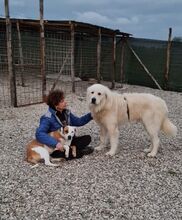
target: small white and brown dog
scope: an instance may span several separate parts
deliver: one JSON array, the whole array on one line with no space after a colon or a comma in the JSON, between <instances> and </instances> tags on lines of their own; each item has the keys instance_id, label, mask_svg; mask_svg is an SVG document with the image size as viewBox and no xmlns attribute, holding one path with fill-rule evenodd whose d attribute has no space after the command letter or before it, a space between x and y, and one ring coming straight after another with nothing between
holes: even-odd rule
<instances>
[{"instance_id":1,"label":"small white and brown dog","mask_svg":"<svg viewBox=\"0 0 182 220\"><path fill-rule=\"evenodd\" d=\"M43 144L34 139L27 145L27 161L30 163L36 164L42 160L44 160L45 165L52 166L60 166L57 164L55 164L50 161L50 154L56 149L54 149ZM49 133L49 135L60 141L64 148L65 152L65 158L68 158L69 156L69 152L71 146L71 148L73 157L76 157L76 146L72 146L71 145L72 140L76 132L76 128L72 126L64 126L66 127L62 128L59 130Z\"/></svg>"}]
</instances>

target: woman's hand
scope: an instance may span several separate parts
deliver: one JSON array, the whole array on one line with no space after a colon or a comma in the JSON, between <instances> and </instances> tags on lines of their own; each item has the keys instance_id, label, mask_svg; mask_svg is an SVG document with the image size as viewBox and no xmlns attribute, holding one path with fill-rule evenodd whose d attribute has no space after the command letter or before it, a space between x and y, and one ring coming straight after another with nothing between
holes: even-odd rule
<instances>
[{"instance_id":1,"label":"woman's hand","mask_svg":"<svg viewBox=\"0 0 182 220\"><path fill-rule=\"evenodd\" d=\"M64 152L64 148L60 142L58 142L58 144L56 146L55 150L59 150L63 152Z\"/></svg>"}]
</instances>

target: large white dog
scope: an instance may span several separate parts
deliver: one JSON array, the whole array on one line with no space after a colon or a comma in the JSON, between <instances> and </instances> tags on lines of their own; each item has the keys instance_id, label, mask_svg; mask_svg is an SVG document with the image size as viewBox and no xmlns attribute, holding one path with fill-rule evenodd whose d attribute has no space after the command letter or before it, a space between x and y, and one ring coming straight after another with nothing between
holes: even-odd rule
<instances>
[{"instance_id":1,"label":"large white dog","mask_svg":"<svg viewBox=\"0 0 182 220\"><path fill-rule=\"evenodd\" d=\"M144 93L129 93L119 94L100 84L95 84L87 88L87 101L93 118L98 124L100 128L100 145L95 149L100 150L107 144L107 140L109 136L111 148L106 154L111 156L115 154L117 150L119 135L119 131L118 129L119 125L125 123L125 122L136 121L142 122L147 131L150 136L152 144L149 148L145 149L145 151L149 157L154 157L157 153L159 145L159 139L158 134L161 129L164 132L168 135L175 136L177 132L176 126L169 120L168 115L168 110L165 101L158 97L150 94Z\"/></svg>"}]
</instances>

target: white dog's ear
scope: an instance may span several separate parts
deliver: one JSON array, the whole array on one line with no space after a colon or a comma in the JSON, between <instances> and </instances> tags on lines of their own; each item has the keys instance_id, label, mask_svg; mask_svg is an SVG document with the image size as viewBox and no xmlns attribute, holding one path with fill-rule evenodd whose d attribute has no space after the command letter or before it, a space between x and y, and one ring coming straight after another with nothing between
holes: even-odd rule
<instances>
[{"instance_id":1,"label":"white dog's ear","mask_svg":"<svg viewBox=\"0 0 182 220\"><path fill-rule=\"evenodd\" d=\"M63 127L60 128L60 133L63 134Z\"/></svg>"},{"instance_id":2,"label":"white dog's ear","mask_svg":"<svg viewBox=\"0 0 182 220\"><path fill-rule=\"evenodd\" d=\"M77 128L75 126L74 128L74 132L76 135L77 131Z\"/></svg>"}]
</instances>

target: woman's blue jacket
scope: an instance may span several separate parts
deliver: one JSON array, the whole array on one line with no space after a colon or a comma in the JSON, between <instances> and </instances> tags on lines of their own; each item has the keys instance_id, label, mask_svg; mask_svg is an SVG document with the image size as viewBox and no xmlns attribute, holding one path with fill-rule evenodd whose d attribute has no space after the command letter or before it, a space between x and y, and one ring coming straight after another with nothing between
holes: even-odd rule
<instances>
[{"instance_id":1,"label":"woman's blue jacket","mask_svg":"<svg viewBox=\"0 0 182 220\"><path fill-rule=\"evenodd\" d=\"M55 131L61 128L63 125L62 123L57 116L55 110L49 107L48 111L42 116L41 115L39 127L36 130L36 131L35 135L37 140L41 143L53 148L55 148L58 142L57 140L49 135L50 132ZM71 126L82 126L86 124L90 121L92 120L92 118L91 113L88 113L82 116L83 117L78 117L73 114L67 109L63 111L64 112L67 124Z\"/></svg>"}]
</instances>

